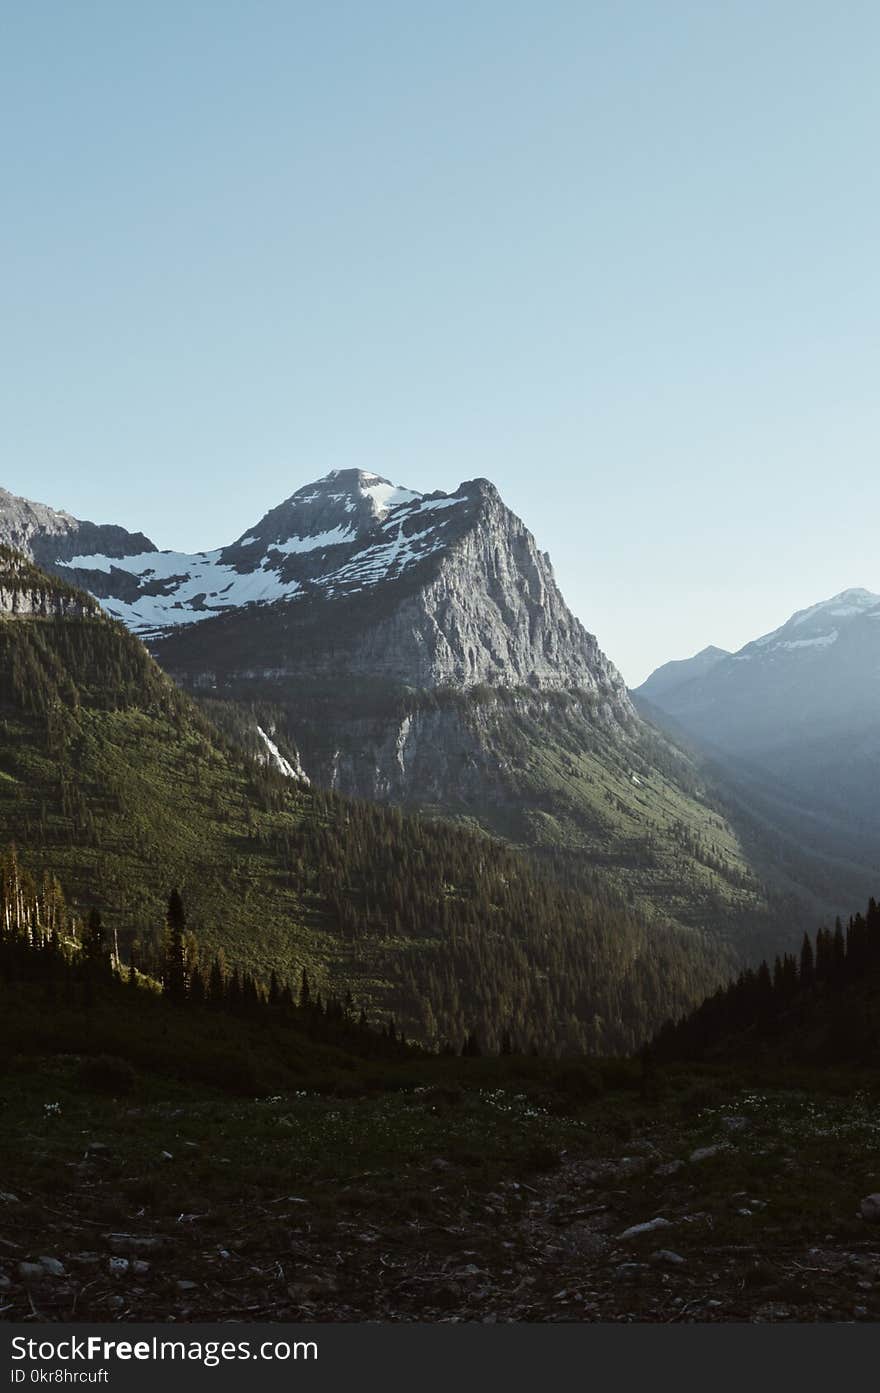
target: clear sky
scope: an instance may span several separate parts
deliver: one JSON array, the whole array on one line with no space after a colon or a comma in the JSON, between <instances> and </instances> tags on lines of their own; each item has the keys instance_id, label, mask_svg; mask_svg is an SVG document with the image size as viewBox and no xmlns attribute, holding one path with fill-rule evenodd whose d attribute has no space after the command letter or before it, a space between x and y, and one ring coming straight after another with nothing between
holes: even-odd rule
<instances>
[{"instance_id":1,"label":"clear sky","mask_svg":"<svg viewBox=\"0 0 880 1393\"><path fill-rule=\"evenodd\" d=\"M229 542L284 496L333 467L363 467L425 491L489 476L551 554L566 598L633 685L658 663L714 643L735 648L804 606L854 584L880 590L878 437L880 9L875 0L727 0L721 4L634 0L424 0L263 0L119 4L117 0L0 0L0 485L88 518L146 531L159 546L195 550Z\"/></svg>"}]
</instances>

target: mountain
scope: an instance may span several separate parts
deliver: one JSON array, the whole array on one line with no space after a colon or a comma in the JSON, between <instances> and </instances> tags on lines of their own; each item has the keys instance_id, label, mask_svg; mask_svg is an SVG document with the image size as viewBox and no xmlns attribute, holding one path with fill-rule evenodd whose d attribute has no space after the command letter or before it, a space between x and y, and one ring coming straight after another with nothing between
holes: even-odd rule
<instances>
[{"instance_id":1,"label":"mountain","mask_svg":"<svg viewBox=\"0 0 880 1393\"><path fill-rule=\"evenodd\" d=\"M693 679L705 676L719 661L731 655L725 650L711 645L706 647L689 659L671 661L654 670L638 690L642 697L662 705L661 698L682 686Z\"/></svg>"},{"instance_id":2,"label":"mountain","mask_svg":"<svg viewBox=\"0 0 880 1393\"><path fill-rule=\"evenodd\" d=\"M54 573L82 585L147 643L162 667L198 699L229 736L284 760L318 788L449 817L525 848L582 859L610 890L653 921L713 930L742 945L774 921L745 847L695 762L638 717L620 674L564 603L547 556L487 480L468 481L451 494L421 494L360 470L337 471L299 490L225 548L205 553L130 552L126 555L67 550L50 562ZM58 530L54 525L29 541L51 551Z\"/></svg>"},{"instance_id":3,"label":"mountain","mask_svg":"<svg viewBox=\"0 0 880 1393\"><path fill-rule=\"evenodd\" d=\"M320 673L420 687L524 684L533 688L575 686L601 695L611 715L632 718L623 680L562 601L548 560L486 479L463 484L455 493L422 495L358 470L337 471L297 491L230 545L214 551L189 554L157 551L151 542L114 528L97 529L37 505L0 495L0 540L26 549L34 559L88 589L110 613L157 648L182 634L166 651L187 665L204 660L201 685L223 684L240 675L295 679ZM192 629L220 616L239 622L244 613L248 622L213 627L199 640ZM113 546L84 546L104 533Z\"/></svg>"},{"instance_id":4,"label":"mountain","mask_svg":"<svg viewBox=\"0 0 880 1393\"><path fill-rule=\"evenodd\" d=\"M87 596L7 548L0 548L0 846L15 843L42 885L60 881L71 909L81 920L97 906L123 958L155 976L164 952L164 916L170 887L180 887L196 954L224 952L228 964L268 982L271 971L296 987L304 968L321 995L353 993L356 1006L436 1045L476 1030L485 1047L497 1049L504 1030L544 1051L628 1051L664 1018L698 999L729 967L731 955L707 935L650 922L590 869L571 859L537 861L481 833L312 789L282 766L286 757L267 723L248 754L231 741L153 661L142 643Z\"/></svg>"},{"instance_id":5,"label":"mountain","mask_svg":"<svg viewBox=\"0 0 880 1393\"><path fill-rule=\"evenodd\" d=\"M856 587L795 613L786 623L672 687L654 674L634 695L668 718L671 731L682 732L724 764L767 827L793 846L804 847L813 863L811 876L823 866L826 888L834 887L834 905L866 898L880 872L880 808L876 796L880 766L880 596Z\"/></svg>"},{"instance_id":6,"label":"mountain","mask_svg":"<svg viewBox=\"0 0 880 1393\"><path fill-rule=\"evenodd\" d=\"M120 527L77 520L69 514L20 497L0 487L0 544L17 551L44 566L65 562L78 554L98 553L107 558L121 559L134 554L154 553L157 549L144 534L132 534Z\"/></svg>"},{"instance_id":7,"label":"mountain","mask_svg":"<svg viewBox=\"0 0 880 1393\"><path fill-rule=\"evenodd\" d=\"M667 664L649 677L637 692L676 718L693 733L729 752L762 757L767 749L798 742L832 730L844 733L877 719L877 699L880 688L880 596L863 589L852 589L794 614L784 625L742 647L737 653L713 657L708 663L700 662L702 655L681 664Z\"/></svg>"}]
</instances>

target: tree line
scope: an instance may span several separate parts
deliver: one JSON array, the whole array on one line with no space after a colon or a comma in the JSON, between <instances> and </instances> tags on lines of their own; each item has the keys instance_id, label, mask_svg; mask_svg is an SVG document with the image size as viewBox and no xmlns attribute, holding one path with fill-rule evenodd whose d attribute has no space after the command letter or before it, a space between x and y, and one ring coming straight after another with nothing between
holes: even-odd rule
<instances>
[{"instance_id":1,"label":"tree line","mask_svg":"<svg viewBox=\"0 0 880 1393\"><path fill-rule=\"evenodd\" d=\"M872 896L865 912L851 916L845 928L839 917L833 929L821 927L813 938L805 932L799 954L777 955L771 965L765 958L756 969L747 969L677 1021L667 1021L653 1041L656 1057L701 1059L737 1037L752 1038L756 1044L772 1042L787 1034L802 1052L807 1048L803 1033L811 1030L814 1055L843 1059L875 1050L878 1041L877 1022L871 1003L880 984L880 906Z\"/></svg>"},{"instance_id":2,"label":"tree line","mask_svg":"<svg viewBox=\"0 0 880 1393\"><path fill-rule=\"evenodd\" d=\"M272 972L267 984L235 965L229 969L221 953L206 963L201 962L193 936L187 933L185 907L177 889L170 894L163 936L164 945L158 978L147 977L132 964L122 964L115 941L97 907L81 922L69 911L58 879L46 874L39 880L23 867L13 846L0 859L0 980L9 983L30 983L51 986L55 998L87 1010L99 1001L122 1005L130 992L161 994L172 1006L192 1010L216 1011L264 1024L295 1024L311 1038L370 1057L407 1058L419 1049L399 1032L393 1018L380 1023L369 1022L364 1011L356 1013L350 993L343 998L314 991L306 968L302 969L296 989Z\"/></svg>"}]
</instances>

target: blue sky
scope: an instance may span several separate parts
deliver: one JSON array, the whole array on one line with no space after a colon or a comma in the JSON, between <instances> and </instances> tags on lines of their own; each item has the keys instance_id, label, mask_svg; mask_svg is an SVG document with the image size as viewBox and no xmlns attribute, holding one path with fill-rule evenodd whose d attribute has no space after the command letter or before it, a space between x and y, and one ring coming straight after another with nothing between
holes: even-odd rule
<instances>
[{"instance_id":1,"label":"blue sky","mask_svg":"<svg viewBox=\"0 0 880 1393\"><path fill-rule=\"evenodd\" d=\"M359 466L427 491L488 475L551 553L566 598L633 684L658 663L714 642L735 648L801 607L853 584L880 590L878 547L878 179L880 8L875 3L729 0L724 5L493 0L298 4L293 1L122 4L0 3L0 119L4 212L0 225L0 485L86 517L146 531L159 546L194 549L226 543L295 488L332 468Z\"/></svg>"}]
</instances>

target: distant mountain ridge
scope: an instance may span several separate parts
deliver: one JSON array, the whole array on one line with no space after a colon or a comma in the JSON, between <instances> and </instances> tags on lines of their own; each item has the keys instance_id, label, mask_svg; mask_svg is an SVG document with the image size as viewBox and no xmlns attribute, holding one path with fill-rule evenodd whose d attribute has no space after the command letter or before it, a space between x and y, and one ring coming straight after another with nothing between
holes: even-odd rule
<instances>
[{"instance_id":1,"label":"distant mountain ridge","mask_svg":"<svg viewBox=\"0 0 880 1393\"><path fill-rule=\"evenodd\" d=\"M680 687L685 683L710 671L717 663L730 655L728 651L714 646L709 645L690 658L682 660L671 660L655 670L638 689L639 693L650 700L658 701L661 696Z\"/></svg>"},{"instance_id":2,"label":"distant mountain ridge","mask_svg":"<svg viewBox=\"0 0 880 1393\"><path fill-rule=\"evenodd\" d=\"M697 658L659 668L636 691L679 721L690 733L730 753L759 756L767 749L804 737L813 738L830 729L852 729L855 723L874 724L880 711L880 596L862 588L852 588L793 614L783 625L747 644L736 653L724 655L700 665ZM665 680L672 668L682 676L681 682Z\"/></svg>"},{"instance_id":3,"label":"distant mountain ridge","mask_svg":"<svg viewBox=\"0 0 880 1393\"><path fill-rule=\"evenodd\" d=\"M820 870L826 886L824 898L845 905L868 897L880 879L880 611L880 596L863 588L851 588L793 614L785 623L676 685L666 685L653 674L634 694L637 703L646 698L653 718L672 722L667 728L716 757L763 821L767 838L811 857L813 874ZM793 872L803 880L803 862Z\"/></svg>"}]
</instances>

